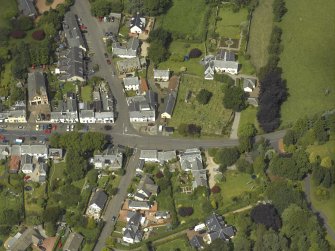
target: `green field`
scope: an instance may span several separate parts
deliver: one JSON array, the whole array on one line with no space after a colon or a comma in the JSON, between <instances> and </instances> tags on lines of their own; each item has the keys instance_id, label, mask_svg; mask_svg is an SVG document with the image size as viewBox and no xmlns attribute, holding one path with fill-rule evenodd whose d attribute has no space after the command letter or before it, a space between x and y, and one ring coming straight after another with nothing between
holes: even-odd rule
<instances>
[{"instance_id":1,"label":"green field","mask_svg":"<svg viewBox=\"0 0 335 251\"><path fill-rule=\"evenodd\" d=\"M18 11L17 6L17 2L13 0L0 0L0 7L1 5L0 14L0 27L8 27L10 18L14 17L17 13Z\"/></svg>"},{"instance_id":2,"label":"green field","mask_svg":"<svg viewBox=\"0 0 335 251\"><path fill-rule=\"evenodd\" d=\"M272 30L273 22L273 17L272 6L273 0L260 0L258 5L253 13L250 30L248 48L248 53L251 57L251 61L255 68L258 70L267 63L268 56L268 52L267 50Z\"/></svg>"},{"instance_id":3,"label":"green field","mask_svg":"<svg viewBox=\"0 0 335 251\"><path fill-rule=\"evenodd\" d=\"M86 102L92 102L92 95L93 89L92 91L92 86L88 85L81 88L81 96L83 101Z\"/></svg>"},{"instance_id":4,"label":"green field","mask_svg":"<svg viewBox=\"0 0 335 251\"><path fill-rule=\"evenodd\" d=\"M188 54L192 48L196 48L200 49L203 53L204 56L205 52L205 45L202 43L188 43L180 41L173 41L170 45L169 50L171 54L170 58L166 61L159 64L159 69L165 69L169 68L172 71L176 73L180 71L182 67L186 67L188 73L195 74L203 77L204 67L199 63L201 59L199 58L191 59L187 61L183 61L184 56Z\"/></svg>"},{"instance_id":5,"label":"green field","mask_svg":"<svg viewBox=\"0 0 335 251\"><path fill-rule=\"evenodd\" d=\"M249 107L241 112L241 114L239 126L239 131L241 127L249 123L254 124L258 131L260 130L259 127L258 122L256 116L257 112L257 108L252 106L249 106Z\"/></svg>"},{"instance_id":6,"label":"green field","mask_svg":"<svg viewBox=\"0 0 335 251\"><path fill-rule=\"evenodd\" d=\"M314 152L322 158L329 156L331 158L335 161L335 139L333 139L322 145L316 145L308 146L307 151L310 153Z\"/></svg>"},{"instance_id":7,"label":"green field","mask_svg":"<svg viewBox=\"0 0 335 251\"><path fill-rule=\"evenodd\" d=\"M240 9L241 10L237 12L233 12L232 7L233 6L224 6L220 8L218 16L222 20L217 21L216 26L216 32L222 37L238 39L240 38L241 29L241 25L246 24L247 24L248 9L244 8Z\"/></svg>"},{"instance_id":8,"label":"green field","mask_svg":"<svg viewBox=\"0 0 335 251\"><path fill-rule=\"evenodd\" d=\"M287 125L293 122L297 119L306 115L311 115L335 107L335 58L334 54L335 48L334 38L335 34L335 1L331 0L326 0L321 3L316 0L297 0L295 1L286 1L286 5L288 10L281 24L283 31L282 44L284 49L281 55L280 65L283 69L283 77L287 80L287 84L289 95L287 100L282 106L281 110L283 125ZM327 88L330 92L329 95L324 95Z\"/></svg>"},{"instance_id":9,"label":"green field","mask_svg":"<svg viewBox=\"0 0 335 251\"><path fill-rule=\"evenodd\" d=\"M163 27L165 29L170 31L175 34L182 34L186 38L190 38L191 40L196 38L200 39L203 34L203 29L204 15L207 9L207 7L204 0L194 0L191 2L188 0L172 0L172 6L165 15L162 15L157 21L159 26Z\"/></svg>"},{"instance_id":10,"label":"green field","mask_svg":"<svg viewBox=\"0 0 335 251\"><path fill-rule=\"evenodd\" d=\"M231 110L224 109L222 102L224 95L222 91L222 84L214 81L206 81L201 78L183 75L179 89L175 108L169 126L178 127L182 123L188 124L193 123L202 127L202 134L205 135L221 134L224 127L226 126L231 115ZM200 105L196 99L197 93L203 88L213 93L213 96L207 105ZM186 94L190 91L192 92L191 98L185 103Z\"/></svg>"},{"instance_id":11,"label":"green field","mask_svg":"<svg viewBox=\"0 0 335 251\"><path fill-rule=\"evenodd\" d=\"M155 246L157 251L174 251L179 249L180 250L185 251L189 251L193 250L187 240L186 236L183 238L181 237L168 242L160 245Z\"/></svg>"},{"instance_id":12,"label":"green field","mask_svg":"<svg viewBox=\"0 0 335 251\"><path fill-rule=\"evenodd\" d=\"M29 222L29 217L30 215L37 216L35 215L41 216L43 213L43 207L39 204L38 199L46 198L46 184L43 184L39 186L33 185L34 188L33 191L25 192L25 206L26 218Z\"/></svg>"}]
</instances>

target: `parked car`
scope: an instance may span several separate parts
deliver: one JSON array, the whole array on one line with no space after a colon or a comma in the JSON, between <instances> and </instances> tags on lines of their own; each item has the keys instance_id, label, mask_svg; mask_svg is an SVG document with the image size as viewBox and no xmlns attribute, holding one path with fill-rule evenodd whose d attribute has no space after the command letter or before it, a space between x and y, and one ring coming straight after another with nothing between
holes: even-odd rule
<instances>
[{"instance_id":1,"label":"parked car","mask_svg":"<svg viewBox=\"0 0 335 251\"><path fill-rule=\"evenodd\" d=\"M18 129L23 129L24 128L21 124L20 126L19 124Z\"/></svg>"},{"instance_id":2,"label":"parked car","mask_svg":"<svg viewBox=\"0 0 335 251\"><path fill-rule=\"evenodd\" d=\"M31 139L29 140L34 141L38 139L34 136L33 136L29 138Z\"/></svg>"},{"instance_id":3,"label":"parked car","mask_svg":"<svg viewBox=\"0 0 335 251\"><path fill-rule=\"evenodd\" d=\"M36 127L36 131L39 131L40 127L37 123Z\"/></svg>"},{"instance_id":4,"label":"parked car","mask_svg":"<svg viewBox=\"0 0 335 251\"><path fill-rule=\"evenodd\" d=\"M112 218L112 221L115 221L116 219L116 217L114 215Z\"/></svg>"},{"instance_id":5,"label":"parked car","mask_svg":"<svg viewBox=\"0 0 335 251\"><path fill-rule=\"evenodd\" d=\"M48 124L47 127L48 129L52 129L52 125L50 124Z\"/></svg>"},{"instance_id":6,"label":"parked car","mask_svg":"<svg viewBox=\"0 0 335 251\"><path fill-rule=\"evenodd\" d=\"M107 64L111 65L109 64L111 64L111 60L109 59L107 59Z\"/></svg>"},{"instance_id":7,"label":"parked car","mask_svg":"<svg viewBox=\"0 0 335 251\"><path fill-rule=\"evenodd\" d=\"M7 125L1 125L1 128L7 128Z\"/></svg>"},{"instance_id":8,"label":"parked car","mask_svg":"<svg viewBox=\"0 0 335 251\"><path fill-rule=\"evenodd\" d=\"M108 54L106 53L104 53L105 58L107 59L108 58Z\"/></svg>"}]
</instances>

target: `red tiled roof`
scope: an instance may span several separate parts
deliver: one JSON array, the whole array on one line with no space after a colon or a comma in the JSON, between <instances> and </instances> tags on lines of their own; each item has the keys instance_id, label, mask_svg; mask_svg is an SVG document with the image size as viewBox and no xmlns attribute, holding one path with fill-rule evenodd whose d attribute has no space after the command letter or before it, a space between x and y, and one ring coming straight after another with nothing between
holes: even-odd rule
<instances>
[{"instance_id":1,"label":"red tiled roof","mask_svg":"<svg viewBox=\"0 0 335 251\"><path fill-rule=\"evenodd\" d=\"M149 89L147 82L145 78L141 78L140 85L140 93L147 92Z\"/></svg>"}]
</instances>

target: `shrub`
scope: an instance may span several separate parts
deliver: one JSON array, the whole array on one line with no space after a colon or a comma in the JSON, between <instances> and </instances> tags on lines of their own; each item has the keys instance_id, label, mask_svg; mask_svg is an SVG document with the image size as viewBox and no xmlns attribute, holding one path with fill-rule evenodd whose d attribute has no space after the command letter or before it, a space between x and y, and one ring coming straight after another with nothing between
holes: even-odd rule
<instances>
[{"instance_id":1,"label":"shrub","mask_svg":"<svg viewBox=\"0 0 335 251\"><path fill-rule=\"evenodd\" d=\"M209 91L205 89L201 89L197 96L196 97L196 98L199 103L204 105L208 103L210 100L212 96L212 93Z\"/></svg>"},{"instance_id":2,"label":"shrub","mask_svg":"<svg viewBox=\"0 0 335 251\"><path fill-rule=\"evenodd\" d=\"M197 48L194 48L190 51L189 56L191 58L197 58L201 56L202 54L201 50Z\"/></svg>"},{"instance_id":3,"label":"shrub","mask_svg":"<svg viewBox=\"0 0 335 251\"><path fill-rule=\"evenodd\" d=\"M212 187L211 192L214 193L219 193L221 190L222 189L218 186L216 185Z\"/></svg>"},{"instance_id":4,"label":"shrub","mask_svg":"<svg viewBox=\"0 0 335 251\"><path fill-rule=\"evenodd\" d=\"M268 204L262 205L264 204L260 204L258 205L252 209L251 214L251 218L254 222L258 224L262 224L267 228L271 228L275 230L278 230L281 226L281 221L276 209L272 205Z\"/></svg>"},{"instance_id":5,"label":"shrub","mask_svg":"<svg viewBox=\"0 0 335 251\"><path fill-rule=\"evenodd\" d=\"M178 210L179 215L183 217L191 216L192 215L194 210L193 209L192 207L180 207Z\"/></svg>"},{"instance_id":6,"label":"shrub","mask_svg":"<svg viewBox=\"0 0 335 251\"><path fill-rule=\"evenodd\" d=\"M10 33L11 37L13 37L15 39L20 39L25 37L26 35L26 33L25 32L20 30L15 30L17 31L13 31Z\"/></svg>"},{"instance_id":7,"label":"shrub","mask_svg":"<svg viewBox=\"0 0 335 251\"><path fill-rule=\"evenodd\" d=\"M43 30L38 30L32 33L32 38L35 40L40 41L44 39L45 38L45 34Z\"/></svg>"},{"instance_id":8,"label":"shrub","mask_svg":"<svg viewBox=\"0 0 335 251\"><path fill-rule=\"evenodd\" d=\"M164 176L162 172L158 172L157 174L156 172L156 177L160 179L161 178Z\"/></svg>"}]
</instances>

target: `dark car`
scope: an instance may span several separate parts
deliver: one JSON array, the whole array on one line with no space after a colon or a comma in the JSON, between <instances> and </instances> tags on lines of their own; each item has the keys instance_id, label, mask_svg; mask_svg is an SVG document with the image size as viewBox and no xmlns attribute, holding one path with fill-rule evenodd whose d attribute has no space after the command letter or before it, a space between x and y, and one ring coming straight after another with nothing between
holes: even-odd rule
<instances>
[{"instance_id":1,"label":"dark car","mask_svg":"<svg viewBox=\"0 0 335 251\"><path fill-rule=\"evenodd\" d=\"M31 191L32 189L32 187L30 186L25 186L24 189L26 191Z\"/></svg>"},{"instance_id":2,"label":"dark car","mask_svg":"<svg viewBox=\"0 0 335 251\"><path fill-rule=\"evenodd\" d=\"M48 124L47 127L48 129L52 129L52 124Z\"/></svg>"},{"instance_id":3,"label":"dark car","mask_svg":"<svg viewBox=\"0 0 335 251\"><path fill-rule=\"evenodd\" d=\"M106 125L105 124L104 129L108 131L112 129L112 126L110 125Z\"/></svg>"},{"instance_id":4,"label":"dark car","mask_svg":"<svg viewBox=\"0 0 335 251\"><path fill-rule=\"evenodd\" d=\"M104 53L105 58L108 58L108 54L106 53Z\"/></svg>"},{"instance_id":5,"label":"dark car","mask_svg":"<svg viewBox=\"0 0 335 251\"><path fill-rule=\"evenodd\" d=\"M112 218L112 221L115 221L116 219L116 217L114 215Z\"/></svg>"},{"instance_id":6,"label":"dark car","mask_svg":"<svg viewBox=\"0 0 335 251\"><path fill-rule=\"evenodd\" d=\"M18 129L23 129L23 127L24 126L20 125L19 124Z\"/></svg>"},{"instance_id":7,"label":"dark car","mask_svg":"<svg viewBox=\"0 0 335 251\"><path fill-rule=\"evenodd\" d=\"M111 65L109 64L111 64L111 60L109 59L107 59L107 64Z\"/></svg>"},{"instance_id":8,"label":"dark car","mask_svg":"<svg viewBox=\"0 0 335 251\"><path fill-rule=\"evenodd\" d=\"M37 138L33 136L29 138L31 139L30 140L34 141L38 139Z\"/></svg>"}]
</instances>

